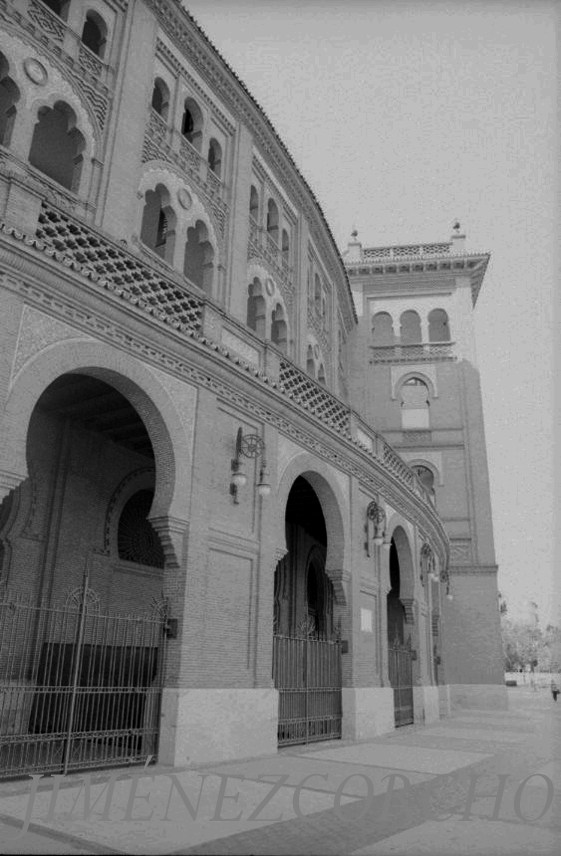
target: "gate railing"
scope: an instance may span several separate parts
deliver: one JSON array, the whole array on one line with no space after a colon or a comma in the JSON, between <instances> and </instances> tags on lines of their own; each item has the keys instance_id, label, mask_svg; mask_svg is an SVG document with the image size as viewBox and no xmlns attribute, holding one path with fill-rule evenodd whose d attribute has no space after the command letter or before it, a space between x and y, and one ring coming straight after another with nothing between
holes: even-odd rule
<instances>
[{"instance_id":1,"label":"gate railing","mask_svg":"<svg viewBox=\"0 0 561 856\"><path fill-rule=\"evenodd\" d=\"M85 587L74 591L65 604L48 607L36 605L27 595L0 588L0 778L16 777L32 772L67 772L71 770L142 763L148 755L157 756L160 706L165 664L165 612L160 608L151 613L131 615L103 615L93 591Z\"/></svg>"},{"instance_id":2,"label":"gate railing","mask_svg":"<svg viewBox=\"0 0 561 856\"><path fill-rule=\"evenodd\" d=\"M388 672L390 683L394 691L394 714L396 727L414 723L413 698L412 662L412 653L410 640L404 644L396 642L388 647Z\"/></svg>"},{"instance_id":3,"label":"gate railing","mask_svg":"<svg viewBox=\"0 0 561 856\"><path fill-rule=\"evenodd\" d=\"M342 697L341 644L340 640L329 640L306 637L294 637L275 635L273 639L273 674L275 685L279 691L278 745L303 744L318 741L340 738L342 723Z\"/></svg>"}]
</instances>

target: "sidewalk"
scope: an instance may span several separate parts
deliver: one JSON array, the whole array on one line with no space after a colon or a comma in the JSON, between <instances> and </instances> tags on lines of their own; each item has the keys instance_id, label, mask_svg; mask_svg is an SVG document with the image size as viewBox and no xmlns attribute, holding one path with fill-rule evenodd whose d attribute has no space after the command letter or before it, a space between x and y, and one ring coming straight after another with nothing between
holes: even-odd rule
<instances>
[{"instance_id":1,"label":"sidewalk","mask_svg":"<svg viewBox=\"0 0 561 856\"><path fill-rule=\"evenodd\" d=\"M0 853L241 854L429 854L557 854L561 829L561 744L560 740L561 700L555 705L548 691L519 687L509 690L510 711L465 711L431 726L410 726L367 743L334 742L281 750L278 756L187 770L131 770L91 775L90 794L79 775L62 780L54 799L52 778L43 780L32 803L30 781L0 784ZM28 831L15 840L31 807ZM495 800L501 785L503 798Z\"/></svg>"}]
</instances>

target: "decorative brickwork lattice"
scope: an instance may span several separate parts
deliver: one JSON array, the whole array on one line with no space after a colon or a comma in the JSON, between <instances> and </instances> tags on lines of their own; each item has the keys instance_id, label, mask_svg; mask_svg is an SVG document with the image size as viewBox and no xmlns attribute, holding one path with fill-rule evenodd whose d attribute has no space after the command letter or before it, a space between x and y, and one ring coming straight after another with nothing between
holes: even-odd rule
<instances>
[{"instance_id":1,"label":"decorative brickwork lattice","mask_svg":"<svg viewBox=\"0 0 561 856\"><path fill-rule=\"evenodd\" d=\"M201 325L203 301L190 294L179 286L163 278L133 256L73 218L48 206L43 203L36 236L49 247L60 252L68 259L80 265L83 272L90 275L91 280L101 279L103 284L121 297L177 329L198 331Z\"/></svg>"},{"instance_id":2,"label":"decorative brickwork lattice","mask_svg":"<svg viewBox=\"0 0 561 856\"><path fill-rule=\"evenodd\" d=\"M65 34L65 25L57 16L37 0L31 0L28 9L28 14L31 19L37 23L46 34L58 42L62 42Z\"/></svg>"},{"instance_id":3,"label":"decorative brickwork lattice","mask_svg":"<svg viewBox=\"0 0 561 856\"><path fill-rule=\"evenodd\" d=\"M348 433L350 421L348 408L294 365L281 359L279 379L279 384L289 396L330 426L341 432Z\"/></svg>"}]
</instances>

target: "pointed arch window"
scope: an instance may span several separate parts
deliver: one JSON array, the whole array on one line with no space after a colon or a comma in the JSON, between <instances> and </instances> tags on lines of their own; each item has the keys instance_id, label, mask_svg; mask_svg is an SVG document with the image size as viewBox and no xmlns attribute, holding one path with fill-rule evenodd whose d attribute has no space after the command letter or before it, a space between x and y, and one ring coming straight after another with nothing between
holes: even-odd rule
<instances>
[{"instance_id":1,"label":"pointed arch window","mask_svg":"<svg viewBox=\"0 0 561 856\"><path fill-rule=\"evenodd\" d=\"M169 202L169 193L163 185L157 185L155 189L147 191L145 197L145 204L143 212L140 239L145 245L168 263L172 263L175 245L175 236L176 216Z\"/></svg>"},{"instance_id":2,"label":"pointed arch window","mask_svg":"<svg viewBox=\"0 0 561 856\"><path fill-rule=\"evenodd\" d=\"M266 338L266 325L267 321L266 314L266 303L263 295L262 284L259 278L255 277L253 281L248 288L247 311L246 322L248 327L255 331L257 335L262 338Z\"/></svg>"},{"instance_id":3,"label":"pointed arch window","mask_svg":"<svg viewBox=\"0 0 561 856\"><path fill-rule=\"evenodd\" d=\"M30 149L29 164L70 191L78 192L86 140L76 126L76 117L73 110L65 102L57 101L52 108L46 106L39 109Z\"/></svg>"},{"instance_id":4,"label":"pointed arch window","mask_svg":"<svg viewBox=\"0 0 561 856\"><path fill-rule=\"evenodd\" d=\"M219 178L221 177L222 167L222 150L220 145L216 139L211 139L209 144L208 157L208 165L210 170Z\"/></svg>"},{"instance_id":5,"label":"pointed arch window","mask_svg":"<svg viewBox=\"0 0 561 856\"><path fill-rule=\"evenodd\" d=\"M184 276L204 291L207 295L212 296L212 292L214 268L214 249L208 238L208 230L205 224L199 220L195 225L187 230L187 241L185 245L184 264Z\"/></svg>"},{"instance_id":6,"label":"pointed arch window","mask_svg":"<svg viewBox=\"0 0 561 856\"><path fill-rule=\"evenodd\" d=\"M394 335L392 318L390 314L386 312L381 312L374 315L372 322L372 340L374 345L385 346L394 345L395 341Z\"/></svg>"},{"instance_id":7,"label":"pointed arch window","mask_svg":"<svg viewBox=\"0 0 561 856\"><path fill-rule=\"evenodd\" d=\"M15 121L20 94L19 89L14 81L9 74L9 65L5 56L0 52L0 145L7 147L10 145L13 127Z\"/></svg>"},{"instance_id":8,"label":"pointed arch window","mask_svg":"<svg viewBox=\"0 0 561 856\"><path fill-rule=\"evenodd\" d=\"M402 427L404 430L411 429L429 429L429 390L427 385L423 379L419 377L411 377L404 382L401 388L401 401Z\"/></svg>"},{"instance_id":9,"label":"pointed arch window","mask_svg":"<svg viewBox=\"0 0 561 856\"><path fill-rule=\"evenodd\" d=\"M191 98L187 98L184 104L184 108L181 131L184 138L199 152L201 151L202 141L203 117L202 113L197 103Z\"/></svg>"},{"instance_id":10,"label":"pointed arch window","mask_svg":"<svg viewBox=\"0 0 561 856\"><path fill-rule=\"evenodd\" d=\"M287 353L287 327L284 309L280 303L278 303L272 313L271 334L271 340L283 353Z\"/></svg>"},{"instance_id":11,"label":"pointed arch window","mask_svg":"<svg viewBox=\"0 0 561 856\"><path fill-rule=\"evenodd\" d=\"M422 344L422 339L421 322L420 317L416 311L409 310L402 313L400 320L400 341L402 345Z\"/></svg>"},{"instance_id":12,"label":"pointed arch window","mask_svg":"<svg viewBox=\"0 0 561 856\"><path fill-rule=\"evenodd\" d=\"M270 199L268 200L267 215L267 232L277 245L279 241L279 213L278 208L274 200Z\"/></svg>"},{"instance_id":13,"label":"pointed arch window","mask_svg":"<svg viewBox=\"0 0 561 856\"><path fill-rule=\"evenodd\" d=\"M169 89L164 81L160 78L155 78L151 103L152 108L166 121L167 121L169 113L169 106L170 96Z\"/></svg>"},{"instance_id":14,"label":"pointed arch window","mask_svg":"<svg viewBox=\"0 0 561 856\"><path fill-rule=\"evenodd\" d=\"M250 215L255 222L259 222L259 195L256 187L252 184L250 192L250 196L249 211Z\"/></svg>"},{"instance_id":15,"label":"pointed arch window","mask_svg":"<svg viewBox=\"0 0 561 856\"><path fill-rule=\"evenodd\" d=\"M307 350L306 369L307 373L313 378L315 379L316 375L315 370L315 362L313 353L313 349L311 345L309 345Z\"/></svg>"},{"instance_id":16,"label":"pointed arch window","mask_svg":"<svg viewBox=\"0 0 561 856\"><path fill-rule=\"evenodd\" d=\"M439 342L450 341L450 332L448 315L444 309L434 309L428 314L429 330L429 342Z\"/></svg>"},{"instance_id":17,"label":"pointed arch window","mask_svg":"<svg viewBox=\"0 0 561 856\"><path fill-rule=\"evenodd\" d=\"M82 43L101 59L104 59L107 39L107 27L104 20L96 11L90 10L86 15L81 38Z\"/></svg>"}]
</instances>

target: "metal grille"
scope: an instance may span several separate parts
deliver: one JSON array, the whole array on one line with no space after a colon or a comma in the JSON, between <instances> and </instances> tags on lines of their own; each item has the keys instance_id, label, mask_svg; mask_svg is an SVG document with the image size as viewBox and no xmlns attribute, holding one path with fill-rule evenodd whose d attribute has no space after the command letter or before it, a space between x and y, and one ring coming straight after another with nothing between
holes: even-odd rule
<instances>
[{"instance_id":1,"label":"metal grille","mask_svg":"<svg viewBox=\"0 0 561 856\"><path fill-rule=\"evenodd\" d=\"M66 604L49 608L35 605L21 594L0 593L0 778L18 777L31 772L67 772L71 770L142 763L148 755L157 756L160 704L165 662L165 616L161 614L126 616L100 614L98 598L86 585L69 596Z\"/></svg>"},{"instance_id":2,"label":"metal grille","mask_svg":"<svg viewBox=\"0 0 561 856\"><path fill-rule=\"evenodd\" d=\"M341 642L321 639L275 635L273 641L273 674L275 685L279 691L279 708L278 745L300 744L341 738L342 712Z\"/></svg>"},{"instance_id":3,"label":"metal grille","mask_svg":"<svg viewBox=\"0 0 561 856\"><path fill-rule=\"evenodd\" d=\"M397 642L388 648L388 668L390 682L394 690L394 715L396 727L412 724L414 720L413 703L412 668L412 654L410 642L403 645Z\"/></svg>"}]
</instances>

